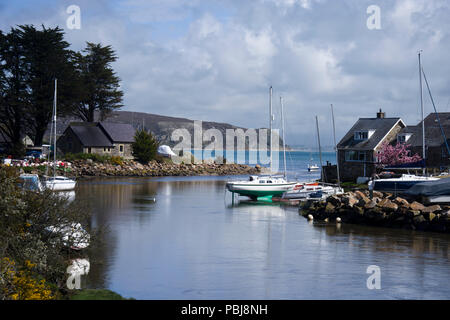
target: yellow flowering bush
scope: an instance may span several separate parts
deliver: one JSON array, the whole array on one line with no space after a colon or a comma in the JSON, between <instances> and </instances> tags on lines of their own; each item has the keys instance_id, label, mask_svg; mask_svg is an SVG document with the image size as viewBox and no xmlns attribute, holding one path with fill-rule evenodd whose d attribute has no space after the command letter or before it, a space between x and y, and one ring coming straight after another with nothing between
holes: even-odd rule
<instances>
[{"instance_id":1,"label":"yellow flowering bush","mask_svg":"<svg viewBox=\"0 0 450 320\"><path fill-rule=\"evenodd\" d=\"M44 279L38 280L33 273L33 269L37 266L30 261L26 260L21 270L17 270L15 262L7 258L3 258L0 263L1 277L0 276L1 286L3 291L2 294L5 299L16 300L51 300L57 298L51 289L46 283Z\"/></svg>"}]
</instances>

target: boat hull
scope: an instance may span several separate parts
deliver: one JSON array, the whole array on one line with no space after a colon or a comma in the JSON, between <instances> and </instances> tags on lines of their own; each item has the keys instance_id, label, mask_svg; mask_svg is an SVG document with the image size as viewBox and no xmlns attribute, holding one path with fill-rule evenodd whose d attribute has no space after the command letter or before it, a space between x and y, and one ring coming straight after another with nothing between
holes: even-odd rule
<instances>
[{"instance_id":1,"label":"boat hull","mask_svg":"<svg viewBox=\"0 0 450 320\"><path fill-rule=\"evenodd\" d=\"M59 181L61 180L49 180L45 182L45 184L46 188L51 190L54 191L67 191L74 190L77 182L69 179Z\"/></svg>"},{"instance_id":2,"label":"boat hull","mask_svg":"<svg viewBox=\"0 0 450 320\"><path fill-rule=\"evenodd\" d=\"M271 185L259 185L255 184L233 183L227 183L226 187L230 192L237 193L243 196L253 197L276 196L281 196L285 192L290 190L296 185L296 181L292 183L279 184Z\"/></svg>"}]
</instances>

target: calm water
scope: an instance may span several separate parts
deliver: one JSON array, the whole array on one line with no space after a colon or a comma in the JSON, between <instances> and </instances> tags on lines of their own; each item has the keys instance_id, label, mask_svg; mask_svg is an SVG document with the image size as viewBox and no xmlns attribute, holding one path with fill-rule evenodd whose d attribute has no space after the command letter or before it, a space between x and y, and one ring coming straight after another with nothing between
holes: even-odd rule
<instances>
[{"instance_id":1,"label":"calm water","mask_svg":"<svg viewBox=\"0 0 450 320\"><path fill-rule=\"evenodd\" d=\"M246 202L231 207L231 197L224 192L226 177L168 177L164 178L121 178L80 181L76 191L76 200L90 203L93 213L93 224L109 227L104 244L96 249L89 274L83 282L90 287L109 288L125 296L140 299L432 299L450 299L449 235L347 225L338 227L334 224L312 224L298 214L296 209L267 204L253 204ZM381 290L368 290L365 284L369 275L365 271L370 264L381 267ZM299 164L298 175L307 175Z\"/></svg>"}]
</instances>

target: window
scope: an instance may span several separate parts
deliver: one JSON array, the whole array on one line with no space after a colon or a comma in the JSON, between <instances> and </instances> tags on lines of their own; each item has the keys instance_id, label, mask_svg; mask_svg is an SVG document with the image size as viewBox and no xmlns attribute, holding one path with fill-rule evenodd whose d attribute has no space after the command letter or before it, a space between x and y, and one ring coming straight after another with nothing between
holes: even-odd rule
<instances>
[{"instance_id":1,"label":"window","mask_svg":"<svg viewBox=\"0 0 450 320\"><path fill-rule=\"evenodd\" d=\"M119 152L122 153L124 152L124 147L125 146L121 145L119 147Z\"/></svg>"},{"instance_id":2,"label":"window","mask_svg":"<svg viewBox=\"0 0 450 320\"><path fill-rule=\"evenodd\" d=\"M354 134L354 140L360 141L367 140L372 136L375 131L376 130L361 130L359 131L355 131Z\"/></svg>"},{"instance_id":3,"label":"window","mask_svg":"<svg viewBox=\"0 0 450 320\"><path fill-rule=\"evenodd\" d=\"M354 139L357 140L367 140L368 138L368 132L366 131L356 131L354 135Z\"/></svg>"},{"instance_id":4,"label":"window","mask_svg":"<svg viewBox=\"0 0 450 320\"><path fill-rule=\"evenodd\" d=\"M397 142L400 143L406 143L408 141L412 134L404 133L406 134L401 134L397 135Z\"/></svg>"},{"instance_id":5,"label":"window","mask_svg":"<svg viewBox=\"0 0 450 320\"><path fill-rule=\"evenodd\" d=\"M356 151L350 150L352 151L346 151L345 154L345 160L348 161L358 161L363 162L367 160L366 153L365 151Z\"/></svg>"}]
</instances>

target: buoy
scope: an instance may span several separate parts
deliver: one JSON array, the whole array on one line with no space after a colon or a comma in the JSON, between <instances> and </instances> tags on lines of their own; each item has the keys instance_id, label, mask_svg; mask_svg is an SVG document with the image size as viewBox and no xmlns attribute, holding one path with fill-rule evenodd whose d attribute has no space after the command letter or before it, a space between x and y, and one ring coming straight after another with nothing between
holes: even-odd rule
<instances>
[{"instance_id":1,"label":"buoy","mask_svg":"<svg viewBox=\"0 0 450 320\"><path fill-rule=\"evenodd\" d=\"M324 222L328 223L330 221L328 220L330 219L326 218L325 217Z\"/></svg>"},{"instance_id":2,"label":"buoy","mask_svg":"<svg viewBox=\"0 0 450 320\"><path fill-rule=\"evenodd\" d=\"M313 220L314 219L313 215L309 214L308 213L308 217L307 215L308 220Z\"/></svg>"},{"instance_id":3,"label":"buoy","mask_svg":"<svg viewBox=\"0 0 450 320\"><path fill-rule=\"evenodd\" d=\"M336 220L337 223L341 223L341 218L339 217L337 217Z\"/></svg>"}]
</instances>

